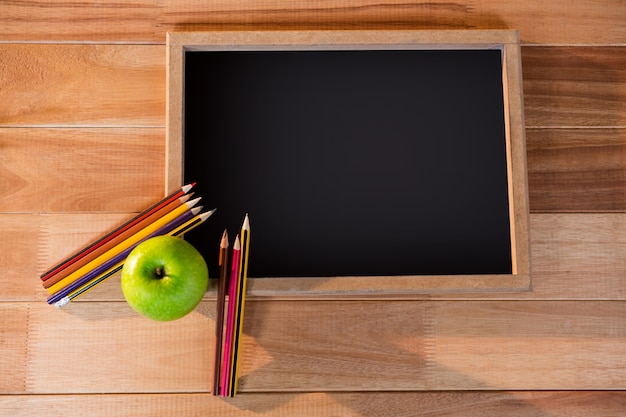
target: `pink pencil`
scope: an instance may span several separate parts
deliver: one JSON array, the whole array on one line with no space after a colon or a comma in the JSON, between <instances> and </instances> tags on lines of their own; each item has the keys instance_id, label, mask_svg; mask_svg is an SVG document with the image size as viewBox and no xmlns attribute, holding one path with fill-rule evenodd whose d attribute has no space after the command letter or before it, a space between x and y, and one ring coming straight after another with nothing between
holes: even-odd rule
<instances>
[{"instance_id":1,"label":"pink pencil","mask_svg":"<svg viewBox=\"0 0 626 417\"><path fill-rule=\"evenodd\" d=\"M224 344L221 377L221 389L220 396L229 396L230 377L232 367L231 363L232 353L232 343L235 329L234 326L235 322L234 317L236 313L239 267L240 245L239 235L237 235L233 244L231 273L229 282L228 299L227 319Z\"/></svg>"}]
</instances>

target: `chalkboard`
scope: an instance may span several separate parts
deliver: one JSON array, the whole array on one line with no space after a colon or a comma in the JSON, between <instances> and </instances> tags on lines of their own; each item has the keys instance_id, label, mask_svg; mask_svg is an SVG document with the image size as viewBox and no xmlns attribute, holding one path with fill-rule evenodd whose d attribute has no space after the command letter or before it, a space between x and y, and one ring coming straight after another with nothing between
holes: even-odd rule
<instances>
[{"instance_id":1,"label":"chalkboard","mask_svg":"<svg viewBox=\"0 0 626 417\"><path fill-rule=\"evenodd\" d=\"M397 276L504 276L516 273L516 229L512 225L513 201L506 85L503 75L504 52L502 48L359 48L349 49L266 48L198 50L192 47L183 51L183 183L197 181L196 192L204 197L204 204L218 209L209 222L185 237L201 251L209 263L210 276L217 277L217 247L223 230L228 229L232 241L249 213L252 233L248 276L257 278L368 277L387 279Z\"/></svg>"}]
</instances>

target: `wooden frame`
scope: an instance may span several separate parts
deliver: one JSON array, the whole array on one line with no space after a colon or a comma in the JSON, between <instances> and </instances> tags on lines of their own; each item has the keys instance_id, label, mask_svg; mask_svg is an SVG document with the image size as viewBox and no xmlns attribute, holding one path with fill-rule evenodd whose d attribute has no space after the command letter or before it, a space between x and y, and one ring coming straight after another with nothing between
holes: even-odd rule
<instances>
[{"instance_id":1,"label":"wooden frame","mask_svg":"<svg viewBox=\"0 0 626 417\"><path fill-rule=\"evenodd\" d=\"M454 294L501 291L529 291L531 287L530 264L529 218L520 49L518 31L506 30L445 31L328 31L210 32L169 33L167 40L167 140L166 193L183 183L184 93L184 55L186 51L237 50L343 50L353 50L378 48L397 49L500 49L502 53L502 77L504 92L504 101L512 258L512 274L482 275L406 276L374 277L288 278L268 278L250 279L248 289L251 296L286 299L323 298L418 298L430 293L447 293Z\"/></svg>"}]
</instances>

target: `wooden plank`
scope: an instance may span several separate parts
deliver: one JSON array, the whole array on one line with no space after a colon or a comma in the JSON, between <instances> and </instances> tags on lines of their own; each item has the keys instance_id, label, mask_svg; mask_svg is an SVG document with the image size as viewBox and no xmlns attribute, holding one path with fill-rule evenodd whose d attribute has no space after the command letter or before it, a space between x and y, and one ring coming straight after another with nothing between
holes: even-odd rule
<instances>
[{"instance_id":1,"label":"wooden plank","mask_svg":"<svg viewBox=\"0 0 626 417\"><path fill-rule=\"evenodd\" d=\"M554 300L626 300L626 240L623 232L626 228L626 217L621 213L572 213L570 214L531 214L531 261L533 289L529 292L489 292L481 291L474 293L452 294L424 294L415 298L460 299ZM78 301L97 300L123 300L118 274L105 283L97 287ZM250 298L263 298L262 294L255 291L254 286L249 285ZM213 282L206 299L212 299L216 290ZM40 299L45 296L42 292Z\"/></svg>"},{"instance_id":2,"label":"wooden plank","mask_svg":"<svg viewBox=\"0 0 626 417\"><path fill-rule=\"evenodd\" d=\"M2 40L21 41L84 41L139 41L143 42L154 41L159 37L155 31L154 15L157 4L156 0L126 0L122 3L116 2L100 2L93 0L85 0L78 2L69 2L62 0L50 0L45 2L29 1L5 2L1 5L0 22Z\"/></svg>"},{"instance_id":3,"label":"wooden plank","mask_svg":"<svg viewBox=\"0 0 626 417\"><path fill-rule=\"evenodd\" d=\"M533 288L531 292L485 292L454 294L417 294L414 298L450 298L541 299L621 300L626 299L626 239L623 233L626 228L626 215L622 213L571 213L567 214L531 214L531 264ZM40 271L56 263L125 219L127 215L102 216L97 214L77 215L47 215L36 221L42 223L43 239L37 246L20 227L29 227L5 215L4 224L13 224L17 242L24 242L19 245L7 245L4 253L12 257L36 258ZM118 274L77 300L84 301L123 300ZM30 301L35 293L35 300L43 300L48 296L34 276L21 286L9 291L13 298ZM33 272L28 263L13 262L24 267L15 267L15 277L33 276ZM262 298L267 295L249 285L250 298ZM207 299L215 297L215 283L213 279ZM0 298L7 299L3 293Z\"/></svg>"},{"instance_id":4,"label":"wooden plank","mask_svg":"<svg viewBox=\"0 0 626 417\"><path fill-rule=\"evenodd\" d=\"M622 43L626 37L626 7L609 0L585 0L572 5L568 0L557 0L547 6L540 0L520 2L504 2L493 0L442 1L427 3L415 1L406 2L396 1L378 2L361 0L357 2L337 1L311 4L282 1L265 2L251 1L242 1L227 3L208 3L201 6L191 0L169 2L159 15L159 26L171 31L229 29L331 29L472 29L503 28L520 29L523 43Z\"/></svg>"},{"instance_id":5,"label":"wooden plank","mask_svg":"<svg viewBox=\"0 0 626 417\"><path fill-rule=\"evenodd\" d=\"M40 239L40 216L32 214L17 214L15 215L0 215L0 230L2 230L2 239L0 239L0 286L0 300L4 301L27 300L32 300L37 291L35 284L35 279L37 272L38 247Z\"/></svg>"},{"instance_id":6,"label":"wooden plank","mask_svg":"<svg viewBox=\"0 0 626 417\"><path fill-rule=\"evenodd\" d=\"M5 394L21 394L25 392L26 363L28 355L27 347L28 327L28 311L29 305L25 304L16 304L0 303L0 310L2 313L2 320L0 320L0 364L0 393ZM0 404L0 411L3 409Z\"/></svg>"},{"instance_id":7,"label":"wooden plank","mask_svg":"<svg viewBox=\"0 0 626 417\"><path fill-rule=\"evenodd\" d=\"M0 75L0 111L4 116L0 121L1 125L61 125L74 124L164 126L165 120L165 51L161 46L111 45L42 45L0 44L0 57L7 70ZM526 127L549 126L625 126L626 122L623 104L626 99L626 47L522 47Z\"/></svg>"},{"instance_id":8,"label":"wooden plank","mask_svg":"<svg viewBox=\"0 0 626 417\"><path fill-rule=\"evenodd\" d=\"M527 47L522 50L526 127L586 127L590 126L621 127L626 126L626 113L624 105L626 98L626 46L616 46L612 47Z\"/></svg>"},{"instance_id":9,"label":"wooden plank","mask_svg":"<svg viewBox=\"0 0 626 417\"><path fill-rule=\"evenodd\" d=\"M428 374L433 385L437 389L491 389L515 389L520 386L526 389L609 389L626 387L626 374L622 375L614 370L626 366L622 351L623 339L626 334L626 306L620 302L523 302L441 302L433 305L432 318L435 337L430 347L431 357Z\"/></svg>"},{"instance_id":10,"label":"wooden plank","mask_svg":"<svg viewBox=\"0 0 626 417\"><path fill-rule=\"evenodd\" d=\"M243 359L241 387L245 390L297 390L306 380L307 390L414 390L418 389L437 390L450 389L473 390L514 389L610 389L625 386L623 347L625 307L622 303L588 302L440 302L310 303L271 303L271 309L265 303L251 303L251 318L245 331L253 340L248 341ZM265 326L258 326L255 317L265 318ZM395 369L401 363L402 370Z\"/></svg>"},{"instance_id":11,"label":"wooden plank","mask_svg":"<svg viewBox=\"0 0 626 417\"><path fill-rule=\"evenodd\" d=\"M206 392L210 392L213 348L215 302L203 302L197 310L179 321L167 323L153 322L134 313L125 302L106 303L72 303L60 311L41 303L31 305L28 369L26 392L34 393ZM244 327L243 351L249 353L242 357L241 376L254 375L270 379L260 385L258 380L247 383L243 391L323 390L387 387L402 387L419 386L414 377L423 373L425 359L408 351L390 349L384 328L391 332L403 327L407 317L402 304L385 303L376 320L358 316L367 315L367 310L362 304L330 302L294 304L278 302L260 303L250 302L246 306L248 324ZM421 315L425 304L416 303L408 312L412 315ZM409 328L421 334L420 318L416 316ZM350 331L350 338L342 341L339 335ZM305 344L311 347L302 357ZM357 367L354 355L360 356ZM334 375L330 382L328 372Z\"/></svg>"},{"instance_id":12,"label":"wooden plank","mask_svg":"<svg viewBox=\"0 0 626 417\"><path fill-rule=\"evenodd\" d=\"M529 193L531 208L534 212L565 211L577 212L594 211L626 211L626 129L612 129L526 129L528 161Z\"/></svg>"},{"instance_id":13,"label":"wooden plank","mask_svg":"<svg viewBox=\"0 0 626 417\"><path fill-rule=\"evenodd\" d=\"M2 44L0 48L0 60L3 64L3 70L0 74L0 126L43 126L87 125L110 126L122 125L141 126L164 126L165 100L165 50L162 46L110 45L30 44Z\"/></svg>"},{"instance_id":14,"label":"wooden plank","mask_svg":"<svg viewBox=\"0 0 626 417\"><path fill-rule=\"evenodd\" d=\"M626 228L626 216L622 213L570 213L566 214L531 214L531 261L533 288L531 292L495 293L482 292L452 295L424 294L416 298L444 297L449 298L541 299L621 300L626 299L626 241L623 232ZM4 288L0 295L0 301L44 301L49 294L42 288L38 277L40 273L131 217L133 213L83 214L51 214L47 215L11 214L0 214L0 225L7 238L2 240L0 258L5 273L0 275L0 285ZM123 301L118 274L95 288L76 301ZM213 279L207 299L214 298L215 284ZM250 298L263 298L250 286Z\"/></svg>"},{"instance_id":15,"label":"wooden plank","mask_svg":"<svg viewBox=\"0 0 626 417\"><path fill-rule=\"evenodd\" d=\"M560 299L572 298L623 299L626 295L626 238L623 233L626 228L626 219L623 213L605 214L557 214L533 215L531 219L531 240L532 253L531 258L533 274L533 296Z\"/></svg>"},{"instance_id":16,"label":"wooden plank","mask_svg":"<svg viewBox=\"0 0 626 417\"><path fill-rule=\"evenodd\" d=\"M209 392L211 382L210 369L212 362L213 311L206 304L181 320L166 323L152 321L136 314L125 302L111 303L82 303L79 308L72 306L63 310L56 310L44 303L30 304L26 389L27 393L66 393L87 392L91 393L158 392Z\"/></svg>"},{"instance_id":17,"label":"wooden plank","mask_svg":"<svg viewBox=\"0 0 626 417\"><path fill-rule=\"evenodd\" d=\"M535 390L626 389L626 306L623 302L569 301L250 301L246 305L239 388L243 392L474 390ZM210 392L213 347L214 303L204 301L197 310L179 321L166 323L153 322L136 314L123 302L75 303L60 311L41 303L28 304L28 350L25 391L33 394L92 393ZM13 305L0 303L3 313Z\"/></svg>"},{"instance_id":18,"label":"wooden plank","mask_svg":"<svg viewBox=\"0 0 626 417\"><path fill-rule=\"evenodd\" d=\"M405 2L394 0L382 3L367 0L353 1L327 1L316 4L281 0L268 3L253 0L224 3L206 3L199 5L190 0L168 2L159 15L159 26L168 31L203 31L219 29L224 30L274 30L278 28L282 30L375 29L468 29L467 22L470 1L466 0L453 2L445 0L437 3Z\"/></svg>"},{"instance_id":19,"label":"wooden plank","mask_svg":"<svg viewBox=\"0 0 626 417\"><path fill-rule=\"evenodd\" d=\"M37 248L38 252L37 273L32 275L30 282L35 288L35 299L39 301L45 301L50 295L43 287L39 278L41 274L107 233L113 230L133 217L131 213L125 214L110 213L97 215L79 214L70 216L58 215L42 215L40 221L40 240ZM60 236L68 244L57 245ZM124 300L120 291L119 296L118 300Z\"/></svg>"},{"instance_id":20,"label":"wooden plank","mask_svg":"<svg viewBox=\"0 0 626 417\"><path fill-rule=\"evenodd\" d=\"M0 141L3 159L0 169L0 177L4 186L0 196L0 212L74 212L97 211L139 211L163 196L164 182L164 128L158 128L4 128L0 128Z\"/></svg>"},{"instance_id":21,"label":"wooden plank","mask_svg":"<svg viewBox=\"0 0 626 417\"><path fill-rule=\"evenodd\" d=\"M471 3L476 13L468 13L468 25L473 27L490 28L519 28L522 42L532 44L623 44L626 37L626 6L622 2L610 0L584 0L573 3L568 0L556 0L548 3L541 0L515 1L483 0L476 0Z\"/></svg>"},{"instance_id":22,"label":"wooden plank","mask_svg":"<svg viewBox=\"0 0 626 417\"><path fill-rule=\"evenodd\" d=\"M626 228L626 217L623 213L531 214L531 263L533 282L533 292L459 294L455 295L446 294L445 298L464 298L469 297L511 299L601 299L618 300L626 298L626 242L623 232ZM0 224L7 237L3 240L0 257L5 273L0 275L0 283L4 289L0 294L0 299L4 301L19 300L44 300L47 296L37 277L46 269L131 217L132 213L91 214L85 213L48 215L0 214ZM77 300L123 300L119 284L118 274ZM251 298L263 296L250 287ZM214 297L214 284L207 298ZM423 294L424 299L438 295Z\"/></svg>"},{"instance_id":23,"label":"wooden plank","mask_svg":"<svg viewBox=\"0 0 626 417\"><path fill-rule=\"evenodd\" d=\"M430 3L418 1L404 2L397 0L382 3L369 0L321 2L312 3L283 0L266 1L252 0L241 0L234 2L200 2L189 0L165 1L147 0L127 0L123 8L114 3L106 4L93 0L70 4L59 0L53 0L45 3L28 1L2 5L0 16L1 39L13 41L50 41L147 42L164 43L166 31L230 29L395 29L432 29L513 28L521 30L523 42L531 43L606 44L623 43L626 36L626 6L613 0L585 0L572 3L567 0L556 0L547 4L540 0L531 0L523 2L504 2L493 0L442 1Z\"/></svg>"},{"instance_id":24,"label":"wooden plank","mask_svg":"<svg viewBox=\"0 0 626 417\"><path fill-rule=\"evenodd\" d=\"M0 410L14 417L30 417L41 414L81 417L107 417L113 415L120 417L144 417L178 415L217 415L227 417L261 416L266 417L297 417L326 416L361 417L369 416L384 417L410 416L421 417L500 417L589 417L622 415L626 410L626 393L619 391L577 391L573 392L561 391L510 391L506 392L413 392L391 393L374 392L360 393L317 393L269 394L265 393L240 395L232 399L225 399L206 394L148 394L92 395L0 396Z\"/></svg>"}]
</instances>

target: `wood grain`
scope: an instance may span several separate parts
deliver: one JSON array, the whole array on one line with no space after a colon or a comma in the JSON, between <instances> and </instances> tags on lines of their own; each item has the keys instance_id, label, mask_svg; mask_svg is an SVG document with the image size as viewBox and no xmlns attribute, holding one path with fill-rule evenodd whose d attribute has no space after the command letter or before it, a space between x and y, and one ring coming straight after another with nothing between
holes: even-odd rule
<instances>
[{"instance_id":1,"label":"wood grain","mask_svg":"<svg viewBox=\"0 0 626 417\"><path fill-rule=\"evenodd\" d=\"M141 0L119 2L5 1L0 8L0 127L0 177L0 228L3 232L0 254L0 415L123 416L215 415L232 416L451 416L574 417L621 416L626 413L625 314L623 303L626 293L624 173L626 2L615 0L535 0L387 1L347 0L310 2L242 0L216 2ZM213 302L209 295L198 311L175 325L158 326L135 315L121 299L118 282L107 283L61 312L46 305L38 289L37 271L113 225L136 209L129 199L89 202L89 185L99 184L94 173L121 172L123 163L139 168L131 159L70 160L83 134L94 148L114 152L113 144L140 158L145 149L157 150L159 133L132 129L165 126L165 40L167 31L231 29L520 29L522 48L530 189L533 293L465 295L468 299L372 302L267 301L252 297L245 331L243 393L231 400L209 396ZM77 191L62 189L51 180L47 160L77 182ZM144 187L135 191L146 199L162 184L143 171ZM64 200L88 209L90 213L68 213ZM439 388L451 391L375 391L381 387L406 390ZM66 132L25 131L21 128L67 128ZM392 375L406 359L408 376ZM61 166L63 160L81 174L72 173ZM105 195L121 184L116 179ZM164 167L153 173L163 179ZM98 132L101 127L124 129Z\"/></svg>"},{"instance_id":2,"label":"wood grain","mask_svg":"<svg viewBox=\"0 0 626 417\"><path fill-rule=\"evenodd\" d=\"M621 416L626 408L626 393L621 391L541 391L535 392L509 391L505 392L402 392L392 393L378 392L356 393L287 393L283 394L249 393L230 399L217 398L209 394L152 394L0 396L0 409L14 417L29 417L44 412L57 416L88 417L107 417L113 415L120 417L151 417L177 415L215 415L227 417L317 417L330 416L353 417L477 417L578 417Z\"/></svg>"},{"instance_id":3,"label":"wood grain","mask_svg":"<svg viewBox=\"0 0 626 417\"><path fill-rule=\"evenodd\" d=\"M526 133L528 158L529 196L531 209L535 212L564 211L575 212L602 211L626 211L626 129L552 129L527 129Z\"/></svg>"},{"instance_id":4,"label":"wood grain","mask_svg":"<svg viewBox=\"0 0 626 417\"><path fill-rule=\"evenodd\" d=\"M22 41L81 41L85 40L105 42L118 41L152 41L156 39L154 18L157 4L156 0L125 0L121 2L101 2L94 0L85 0L78 2L68 2L64 0L50 0L45 2L35 1L4 2L1 7L0 20L3 40Z\"/></svg>"},{"instance_id":5,"label":"wood grain","mask_svg":"<svg viewBox=\"0 0 626 417\"><path fill-rule=\"evenodd\" d=\"M587 127L591 126L618 127L626 127L626 47L621 46L613 47L528 47L522 49L526 127Z\"/></svg>"},{"instance_id":6,"label":"wood grain","mask_svg":"<svg viewBox=\"0 0 626 417\"><path fill-rule=\"evenodd\" d=\"M264 301L250 300L246 307L239 388L241 392L473 390L538 390L587 389L622 390L626 388L626 305L622 302L590 301L373 301ZM27 358L25 380L25 392L34 394L89 393L210 392L215 313L215 302L204 301L196 311L177 322L157 323L139 316L124 302L75 303L58 312L44 303L28 303L28 318L10 311L17 305L0 303L1 314L11 313L16 323L11 326L11 331L20 331L28 319Z\"/></svg>"},{"instance_id":7,"label":"wood grain","mask_svg":"<svg viewBox=\"0 0 626 417\"><path fill-rule=\"evenodd\" d=\"M0 58L9 70L0 74L0 125L55 125L76 124L164 126L165 106L165 48L158 46L107 45L34 45L5 44L0 46ZM522 47L522 67L524 86L526 127L594 126L626 126L626 120L626 58L625 47L552 47Z\"/></svg>"},{"instance_id":8,"label":"wood grain","mask_svg":"<svg viewBox=\"0 0 626 417\"><path fill-rule=\"evenodd\" d=\"M0 398L2 394L20 394L25 392L26 386L26 364L28 356L27 341L29 330L28 312L29 304L16 304L0 303L0 308L2 316L0 323L0 362Z\"/></svg>"},{"instance_id":9,"label":"wood grain","mask_svg":"<svg viewBox=\"0 0 626 417\"><path fill-rule=\"evenodd\" d=\"M577 1L574 6L569 0L558 0L547 2L540 0L531 0L522 2L491 0L477 0L472 2L475 13L468 13L468 23L472 26L499 28L505 27L520 29L522 42L529 44L623 44L626 37L626 5L618 1L606 0L587 0Z\"/></svg>"},{"instance_id":10,"label":"wood grain","mask_svg":"<svg viewBox=\"0 0 626 417\"><path fill-rule=\"evenodd\" d=\"M37 291L33 285L36 282L32 279L38 276L37 269L38 248L40 241L40 216L35 214L1 214L0 219L0 229L2 233L2 239L0 239L0 289L0 301L30 300ZM0 341L4 335L0 331Z\"/></svg>"},{"instance_id":11,"label":"wood grain","mask_svg":"<svg viewBox=\"0 0 626 417\"><path fill-rule=\"evenodd\" d=\"M553 214L531 214L531 244L532 292L486 292L451 294L417 294L415 298L437 298L460 299L467 298L561 300L575 299L582 300L626 300L626 238L623 232L626 228L626 213L587 213ZM43 301L47 296L37 277L44 270L60 261L70 254L132 216L132 214L62 214L37 216L21 215L0 215L0 222L5 230L13 230L12 239L5 244L2 254L5 267L12 266L12 273L7 276L0 274L0 284L12 290L0 292L0 300ZM76 301L123 301L118 274L95 288ZM250 298L264 298L263 293L250 286ZM214 298L215 284L213 279L207 299ZM20 259L30 260L36 259L37 271L33 262L20 262ZM39 227L41 235L35 235ZM19 286L14 283L20 277Z\"/></svg>"},{"instance_id":12,"label":"wood grain","mask_svg":"<svg viewBox=\"0 0 626 417\"><path fill-rule=\"evenodd\" d=\"M535 214L531 216L531 266L533 274L533 292L526 294L518 294L516 298L577 299L599 299L616 300L626 298L626 240L623 232L626 228L626 218L623 213L605 214Z\"/></svg>"},{"instance_id":13,"label":"wood grain","mask_svg":"<svg viewBox=\"0 0 626 417\"><path fill-rule=\"evenodd\" d=\"M434 305L432 313L436 336L432 350L431 372L437 389L466 389L470 385L477 389L514 389L522 386L526 389L589 389L593 387L600 390L620 386L622 390L626 384L626 380L615 372L615 368L623 366L620 352L626 332L626 326L622 321L626 311L622 302L510 302L442 302Z\"/></svg>"},{"instance_id":14,"label":"wood grain","mask_svg":"<svg viewBox=\"0 0 626 417\"><path fill-rule=\"evenodd\" d=\"M523 43L623 43L626 36L626 7L611 0L587 0L580 2L574 7L566 0L557 0L548 5L540 0L503 3L496 0L465 0L428 2L418 1L403 2L397 1L376 2L367 0L353 1L327 1L312 3L275 0L270 2L248 1L211 3L198 7L198 3L191 0L169 2L159 15L159 26L169 31L229 29L266 29L270 28L291 29L395 29L520 29Z\"/></svg>"},{"instance_id":15,"label":"wood grain","mask_svg":"<svg viewBox=\"0 0 626 417\"><path fill-rule=\"evenodd\" d=\"M164 126L165 102L165 49L161 46L114 45L22 44L1 44L0 49L0 60L3 64L3 69L0 73L0 126L64 126L68 125L125 126Z\"/></svg>"},{"instance_id":16,"label":"wood grain","mask_svg":"<svg viewBox=\"0 0 626 417\"><path fill-rule=\"evenodd\" d=\"M0 143L3 159L0 163L0 180L3 185L0 195L0 212L68 212L139 211L163 197L164 184L164 129L128 128L101 129L91 128L28 128L16 129L0 127Z\"/></svg>"},{"instance_id":17,"label":"wood grain","mask_svg":"<svg viewBox=\"0 0 626 417\"><path fill-rule=\"evenodd\" d=\"M166 31L230 29L388 29L400 28L455 29L489 28L521 30L523 42L532 43L614 44L623 43L626 36L626 8L621 2L612 0L579 0L574 8L569 0L555 0L548 4L540 0L530 0L523 2L502 2L495 0L443 0L435 2L412 1L404 2L397 0L382 3L367 0L345 1L294 2L286 0L261 1L257 0L242 0L234 2L200 2L189 0L164 1L160 0L128 0L123 3L103 3L93 0L70 3L59 0L44 3L32 1L13 2L1 5L0 24L3 39L14 41L43 41L149 42L164 43Z\"/></svg>"},{"instance_id":18,"label":"wood grain","mask_svg":"<svg viewBox=\"0 0 626 417\"><path fill-rule=\"evenodd\" d=\"M30 304L27 375L25 392L31 393L112 392L209 392L211 380L209 370L212 365L212 342L210 338L213 331L208 310L201 308L197 311L176 322L155 322L138 315L124 302L84 304L86 308L77 309L72 307L59 311L44 303Z\"/></svg>"}]
</instances>

